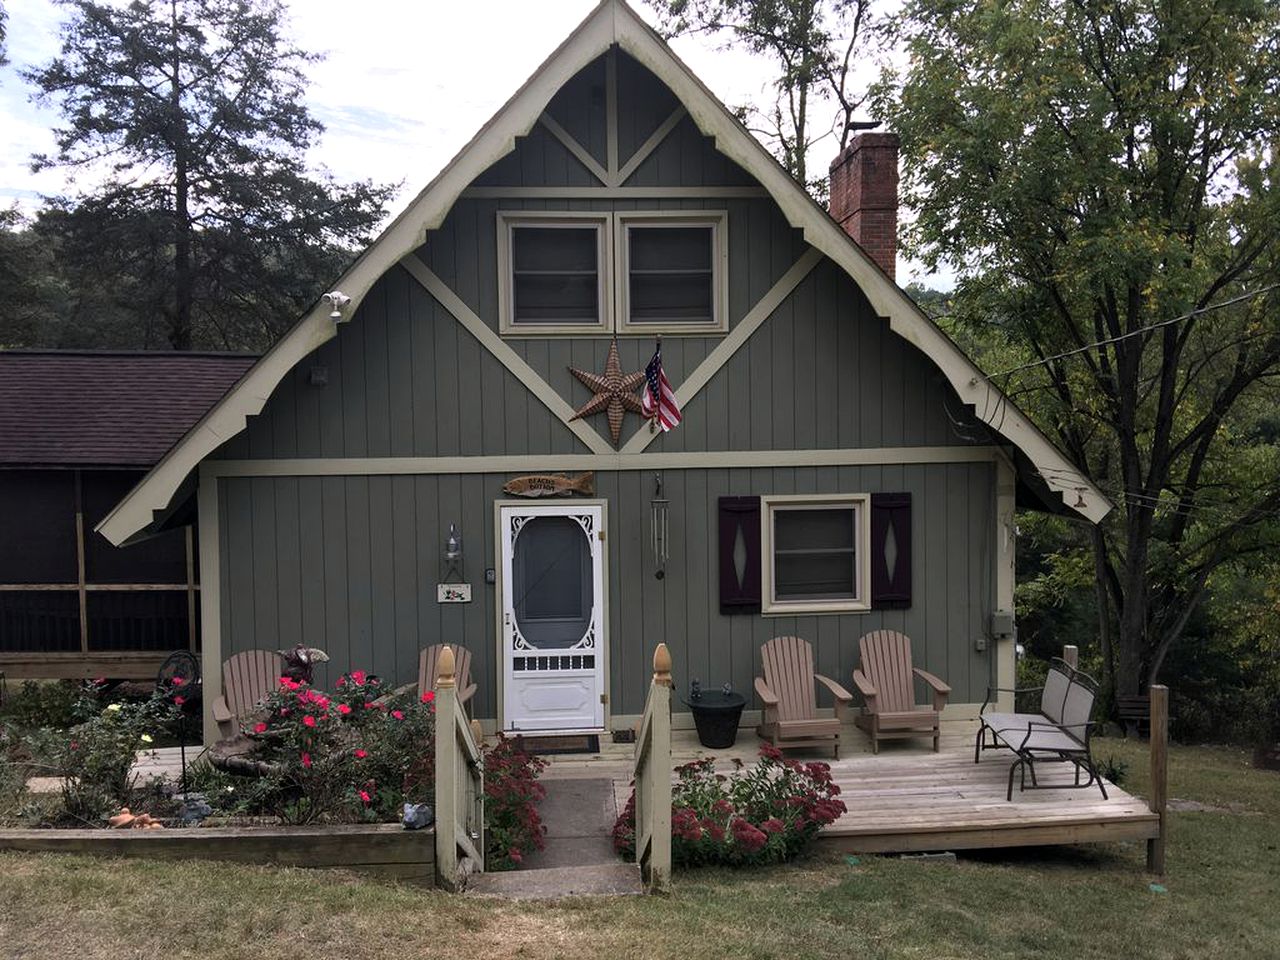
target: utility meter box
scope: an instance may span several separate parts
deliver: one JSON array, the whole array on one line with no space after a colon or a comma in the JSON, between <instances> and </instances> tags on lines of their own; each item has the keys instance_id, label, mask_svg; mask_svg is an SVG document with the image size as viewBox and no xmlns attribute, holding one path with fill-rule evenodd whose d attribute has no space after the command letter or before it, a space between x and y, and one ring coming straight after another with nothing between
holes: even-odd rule
<instances>
[{"instance_id":1,"label":"utility meter box","mask_svg":"<svg viewBox=\"0 0 1280 960\"><path fill-rule=\"evenodd\" d=\"M1014 612L1010 610L995 610L991 616L991 632L994 637L1001 639L1011 638L1014 634L1015 626Z\"/></svg>"}]
</instances>

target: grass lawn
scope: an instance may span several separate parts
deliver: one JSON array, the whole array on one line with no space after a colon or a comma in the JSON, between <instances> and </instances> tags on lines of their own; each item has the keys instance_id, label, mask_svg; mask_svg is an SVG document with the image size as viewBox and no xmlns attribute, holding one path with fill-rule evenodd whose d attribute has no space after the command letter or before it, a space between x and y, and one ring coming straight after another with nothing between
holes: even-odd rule
<instances>
[{"instance_id":1,"label":"grass lawn","mask_svg":"<svg viewBox=\"0 0 1280 960\"><path fill-rule=\"evenodd\" d=\"M1142 844L985 853L962 857L958 865L931 865L866 856L856 866L821 852L793 866L755 872L708 870L679 873L671 897L523 904L458 897L373 882L338 873L262 869L211 863L168 864L0 854L0 957L151 958L331 957L335 958L408 957L491 959L510 957L707 958L825 957L872 958L1280 958L1280 775L1251 770L1245 753L1231 749L1173 748L1170 796L1231 810L1173 813L1166 894L1150 891ZM1146 790L1146 753L1139 744L1103 741L1099 753L1128 761L1131 792Z\"/></svg>"}]
</instances>

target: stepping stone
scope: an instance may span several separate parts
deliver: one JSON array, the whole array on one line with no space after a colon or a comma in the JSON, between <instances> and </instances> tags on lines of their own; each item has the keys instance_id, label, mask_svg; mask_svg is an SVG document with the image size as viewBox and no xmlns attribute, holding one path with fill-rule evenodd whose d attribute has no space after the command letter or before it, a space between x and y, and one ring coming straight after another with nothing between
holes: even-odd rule
<instances>
[{"instance_id":1,"label":"stepping stone","mask_svg":"<svg viewBox=\"0 0 1280 960\"><path fill-rule=\"evenodd\" d=\"M615 859L613 863L477 874L469 878L465 895L523 900L530 899L555 899L580 896L584 897L640 895L644 893L638 866Z\"/></svg>"}]
</instances>

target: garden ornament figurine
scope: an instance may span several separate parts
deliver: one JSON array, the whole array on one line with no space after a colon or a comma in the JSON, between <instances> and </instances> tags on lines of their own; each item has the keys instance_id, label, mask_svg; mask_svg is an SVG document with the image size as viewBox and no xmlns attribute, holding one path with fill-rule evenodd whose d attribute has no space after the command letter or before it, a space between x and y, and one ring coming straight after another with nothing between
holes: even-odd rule
<instances>
[{"instance_id":1,"label":"garden ornament figurine","mask_svg":"<svg viewBox=\"0 0 1280 960\"><path fill-rule=\"evenodd\" d=\"M284 660L284 675L295 682L312 684L314 664L326 662L330 659L323 650L298 644L291 649L277 651Z\"/></svg>"}]
</instances>

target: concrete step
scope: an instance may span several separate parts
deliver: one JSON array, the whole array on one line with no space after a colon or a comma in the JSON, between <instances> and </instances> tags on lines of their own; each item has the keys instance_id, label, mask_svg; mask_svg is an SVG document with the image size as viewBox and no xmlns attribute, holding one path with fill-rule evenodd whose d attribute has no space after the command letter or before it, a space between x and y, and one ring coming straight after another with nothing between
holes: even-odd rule
<instances>
[{"instance_id":1,"label":"concrete step","mask_svg":"<svg viewBox=\"0 0 1280 960\"><path fill-rule=\"evenodd\" d=\"M552 899L583 896L617 896L638 895L644 892L640 877L639 869L636 865L616 861L612 863L476 874L469 878L465 894L469 896L496 897L511 899Z\"/></svg>"}]
</instances>

